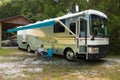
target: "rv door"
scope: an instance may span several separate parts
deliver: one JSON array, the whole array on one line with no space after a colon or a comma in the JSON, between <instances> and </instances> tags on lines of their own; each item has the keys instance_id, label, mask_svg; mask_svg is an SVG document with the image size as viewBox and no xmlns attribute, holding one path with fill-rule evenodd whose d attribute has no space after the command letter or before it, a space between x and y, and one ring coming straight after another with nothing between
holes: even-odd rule
<instances>
[{"instance_id":1,"label":"rv door","mask_svg":"<svg viewBox=\"0 0 120 80\"><path fill-rule=\"evenodd\" d=\"M87 19L83 17L80 17L79 20L79 27L78 25L79 33L79 43L78 41L79 45L79 52L82 54L86 54L87 56Z\"/></svg>"}]
</instances>

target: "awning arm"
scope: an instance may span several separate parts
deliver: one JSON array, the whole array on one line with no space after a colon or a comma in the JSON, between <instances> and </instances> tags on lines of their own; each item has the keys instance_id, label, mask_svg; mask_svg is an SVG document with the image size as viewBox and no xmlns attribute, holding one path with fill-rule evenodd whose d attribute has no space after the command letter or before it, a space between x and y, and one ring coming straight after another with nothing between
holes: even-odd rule
<instances>
[{"instance_id":1,"label":"awning arm","mask_svg":"<svg viewBox=\"0 0 120 80\"><path fill-rule=\"evenodd\" d=\"M74 33L64 24L59 20L55 20L58 22L66 29L74 36L75 36L75 38L79 39L79 37Z\"/></svg>"}]
</instances>

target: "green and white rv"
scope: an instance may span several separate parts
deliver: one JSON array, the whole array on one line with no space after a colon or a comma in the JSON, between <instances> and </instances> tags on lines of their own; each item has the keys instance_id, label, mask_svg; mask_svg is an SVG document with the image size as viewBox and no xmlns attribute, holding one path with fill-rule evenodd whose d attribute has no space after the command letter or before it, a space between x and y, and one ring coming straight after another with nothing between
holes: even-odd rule
<instances>
[{"instance_id":1,"label":"green and white rv","mask_svg":"<svg viewBox=\"0 0 120 80\"><path fill-rule=\"evenodd\" d=\"M17 36L18 43L18 47L23 49L27 49L28 53L29 52L32 50L36 50L42 44L44 44L45 50L46 52L48 48L52 48L53 50L53 54L55 54L64 55L68 60L72 60L77 57L83 57L88 60L91 59L99 59L104 57L108 54L109 50L108 51L109 45L109 39L107 35L107 26L106 24L107 20L107 16L103 13L99 11L95 10L88 10L80 12L68 14L61 17L49 19L43 21L39 21L35 23L27 25L12 29L9 29L8 32L12 32L17 31L18 38Z\"/></svg>"}]
</instances>

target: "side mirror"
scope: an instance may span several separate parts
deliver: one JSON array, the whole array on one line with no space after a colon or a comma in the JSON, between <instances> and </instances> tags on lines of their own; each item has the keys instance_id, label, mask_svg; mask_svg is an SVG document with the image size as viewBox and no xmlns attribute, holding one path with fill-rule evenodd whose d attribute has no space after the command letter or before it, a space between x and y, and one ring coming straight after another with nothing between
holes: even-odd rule
<instances>
[{"instance_id":1,"label":"side mirror","mask_svg":"<svg viewBox=\"0 0 120 80\"><path fill-rule=\"evenodd\" d=\"M81 37L81 34L79 34L79 37Z\"/></svg>"},{"instance_id":2,"label":"side mirror","mask_svg":"<svg viewBox=\"0 0 120 80\"><path fill-rule=\"evenodd\" d=\"M94 38L98 33L98 29L96 28L95 27L93 31L93 35L91 39L92 40L94 40Z\"/></svg>"},{"instance_id":3,"label":"side mirror","mask_svg":"<svg viewBox=\"0 0 120 80\"><path fill-rule=\"evenodd\" d=\"M93 31L94 35L95 37L98 33L98 29L96 28L94 28L94 33Z\"/></svg>"}]
</instances>

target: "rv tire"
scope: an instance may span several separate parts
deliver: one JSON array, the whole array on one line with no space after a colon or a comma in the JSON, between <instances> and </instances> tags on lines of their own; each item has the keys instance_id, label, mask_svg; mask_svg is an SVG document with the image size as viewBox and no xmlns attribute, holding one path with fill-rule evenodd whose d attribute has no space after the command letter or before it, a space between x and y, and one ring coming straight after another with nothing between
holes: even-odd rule
<instances>
[{"instance_id":1,"label":"rv tire","mask_svg":"<svg viewBox=\"0 0 120 80\"><path fill-rule=\"evenodd\" d=\"M74 57L74 53L71 49L67 49L65 52L65 56L68 61L73 61Z\"/></svg>"}]
</instances>

